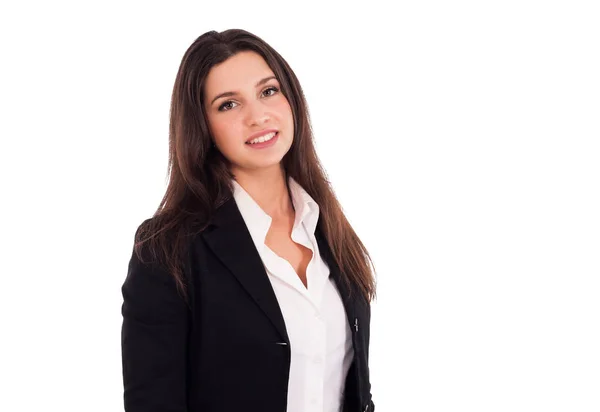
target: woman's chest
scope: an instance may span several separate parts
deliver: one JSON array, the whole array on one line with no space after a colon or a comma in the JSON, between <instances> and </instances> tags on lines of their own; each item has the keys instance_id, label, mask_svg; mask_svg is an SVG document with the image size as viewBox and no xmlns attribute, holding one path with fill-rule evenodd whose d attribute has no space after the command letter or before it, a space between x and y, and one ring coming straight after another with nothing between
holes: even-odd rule
<instances>
[{"instance_id":1,"label":"woman's chest","mask_svg":"<svg viewBox=\"0 0 600 412\"><path fill-rule=\"evenodd\" d=\"M306 273L307 267L313 256L312 250L294 241L291 236L291 231L284 227L272 225L267 234L265 241L265 245L271 249L276 254L287 261L292 267L303 283L306 288L307 285L307 278Z\"/></svg>"}]
</instances>

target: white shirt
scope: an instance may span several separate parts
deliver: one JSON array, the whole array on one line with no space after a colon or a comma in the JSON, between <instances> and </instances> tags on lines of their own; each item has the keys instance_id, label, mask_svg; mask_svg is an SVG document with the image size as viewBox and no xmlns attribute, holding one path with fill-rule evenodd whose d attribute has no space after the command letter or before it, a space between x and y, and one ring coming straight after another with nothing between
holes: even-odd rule
<instances>
[{"instance_id":1,"label":"white shirt","mask_svg":"<svg viewBox=\"0 0 600 412\"><path fill-rule=\"evenodd\" d=\"M287 412L340 412L342 404L345 380L354 355L350 328L342 301L334 281L329 275L329 269L319 253L315 232L319 215L319 207L312 197L290 176L288 182L295 211L295 219L291 235L292 240L312 250L313 256L306 269L307 288L303 283L289 262L272 251L264 242L272 220L243 188L239 183L233 180L235 200L263 263L282 312L290 342L291 360L289 376Z\"/></svg>"}]
</instances>

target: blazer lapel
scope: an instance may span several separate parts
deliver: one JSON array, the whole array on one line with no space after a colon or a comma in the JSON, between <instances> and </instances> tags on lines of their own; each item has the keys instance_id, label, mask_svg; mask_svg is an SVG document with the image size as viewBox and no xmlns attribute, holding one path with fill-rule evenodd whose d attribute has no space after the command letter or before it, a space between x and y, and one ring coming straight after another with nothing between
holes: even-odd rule
<instances>
[{"instance_id":1,"label":"blazer lapel","mask_svg":"<svg viewBox=\"0 0 600 412\"><path fill-rule=\"evenodd\" d=\"M232 273L270 320L281 335L282 339L289 344L289 340L283 316L273 289L260 257L233 196L220 207L216 210L212 222L212 228L205 230L202 234L208 246L221 261Z\"/></svg>"},{"instance_id":2,"label":"blazer lapel","mask_svg":"<svg viewBox=\"0 0 600 412\"><path fill-rule=\"evenodd\" d=\"M315 237L317 241L319 249L319 252L327 264L330 270L330 275L334 280L340 294L351 329L355 318L355 302L353 297L350 292L350 289L343 279L338 265L336 263L330 248L321 230L321 226L319 223L315 232Z\"/></svg>"},{"instance_id":3,"label":"blazer lapel","mask_svg":"<svg viewBox=\"0 0 600 412\"><path fill-rule=\"evenodd\" d=\"M282 339L289 344L289 339L281 310L275 294L261 259L237 205L232 196L222 206L217 209L209 227L202 234L207 244L213 252L232 273L270 320L281 335ZM320 253L330 269L330 274L338 287L350 326L353 327L355 316L355 299L351 296L350 289L343 279L319 225L318 224L315 235Z\"/></svg>"}]
</instances>

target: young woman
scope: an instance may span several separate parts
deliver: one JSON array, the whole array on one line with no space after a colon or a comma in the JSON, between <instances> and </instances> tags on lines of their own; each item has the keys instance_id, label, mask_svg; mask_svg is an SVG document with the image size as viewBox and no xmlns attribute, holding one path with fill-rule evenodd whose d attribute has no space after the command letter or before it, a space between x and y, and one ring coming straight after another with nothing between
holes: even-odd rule
<instances>
[{"instance_id":1,"label":"young woman","mask_svg":"<svg viewBox=\"0 0 600 412\"><path fill-rule=\"evenodd\" d=\"M369 375L370 303L375 295L374 269L369 254L345 217L316 155L305 97L296 76L284 59L260 38L246 31L233 29L219 33L212 31L201 35L184 54L175 82L170 113L169 163L170 179L163 199L153 217L142 222L136 231L133 251L122 290L122 353L125 409L129 412L255 412L374 412Z\"/></svg>"}]
</instances>

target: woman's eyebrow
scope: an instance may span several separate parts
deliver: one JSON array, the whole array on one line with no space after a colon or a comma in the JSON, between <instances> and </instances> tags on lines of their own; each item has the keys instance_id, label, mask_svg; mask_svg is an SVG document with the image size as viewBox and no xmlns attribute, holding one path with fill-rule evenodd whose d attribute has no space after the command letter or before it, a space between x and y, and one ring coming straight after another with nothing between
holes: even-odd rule
<instances>
[{"instance_id":1,"label":"woman's eyebrow","mask_svg":"<svg viewBox=\"0 0 600 412\"><path fill-rule=\"evenodd\" d=\"M211 105L218 99L222 97L226 97L233 96L237 94L237 92L233 92L229 91L230 92L225 92L218 95L211 101ZM270 80L272 79L276 79L276 76L271 76L264 78L258 82L254 87L258 87Z\"/></svg>"}]
</instances>

